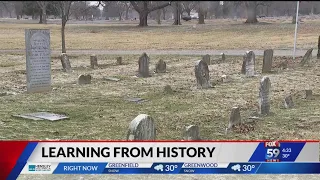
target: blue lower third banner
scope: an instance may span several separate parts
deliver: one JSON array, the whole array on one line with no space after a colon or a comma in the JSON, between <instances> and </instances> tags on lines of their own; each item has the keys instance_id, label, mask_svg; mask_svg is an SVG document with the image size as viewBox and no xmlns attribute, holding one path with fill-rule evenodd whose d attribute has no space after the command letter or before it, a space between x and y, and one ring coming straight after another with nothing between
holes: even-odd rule
<instances>
[{"instance_id":1,"label":"blue lower third banner","mask_svg":"<svg viewBox=\"0 0 320 180\"><path fill-rule=\"evenodd\" d=\"M125 163L127 167L123 166L117 168L117 163L59 163L53 171L52 174L320 174L320 163L303 163L281 162L265 162L261 163L145 163L141 165L141 163ZM123 162L118 164L124 164Z\"/></svg>"}]
</instances>

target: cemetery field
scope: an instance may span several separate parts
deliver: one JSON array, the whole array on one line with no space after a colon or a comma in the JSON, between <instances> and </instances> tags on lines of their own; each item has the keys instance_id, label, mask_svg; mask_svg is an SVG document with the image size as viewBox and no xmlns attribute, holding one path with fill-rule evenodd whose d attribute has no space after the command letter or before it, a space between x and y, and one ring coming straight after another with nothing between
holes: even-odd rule
<instances>
[{"instance_id":1,"label":"cemetery field","mask_svg":"<svg viewBox=\"0 0 320 180\"><path fill-rule=\"evenodd\" d=\"M275 72L267 74L271 81L271 115L255 120L250 119L258 108L259 81L265 73L261 75L262 57L256 56L256 69L259 74L255 77L248 78L240 74L242 57L236 57L226 56L226 61L218 64L209 65L210 78L215 87L211 89L197 89L194 71L194 62L200 59L200 56L150 56L150 71L153 71L156 63L160 58L167 62L167 73L161 74L151 73L152 77L146 78L136 78L139 55L122 55L125 65L116 65L116 56L98 56L99 69L90 69L90 56L69 56L74 71L68 74L62 71L60 59L56 56L52 56L52 81L53 91L46 93L26 94L26 77L25 56L21 54L0 54L1 65L0 72L0 98L2 106L0 106L0 139L7 140L14 139L37 140L53 139L70 140L74 139L95 140L114 140L125 139L130 122L139 114L147 114L154 118L157 129L157 140L181 140L184 128L189 125L198 125L200 129L200 136L204 139L216 140L231 139L244 139L248 140L261 139L320 139L319 127L320 109L319 99L320 64L313 58L308 66L300 67L292 61L286 71L274 68ZM12 117L12 115L25 113L44 111L66 114L71 119L52 122L48 121L42 121L26 120ZM246 122L243 129L225 135L225 130L228 124L231 108L236 105L240 107L242 120ZM295 105L294 109L284 109L282 101L285 95L292 92ZM77 85L77 76L85 73L93 75L92 83L85 85ZM315 99L307 100L301 97L304 89L312 89ZM147 101L140 103L130 102L125 99L135 97L142 98ZM103 80L106 76L120 78L119 82ZM175 92L169 93L164 91L165 85L170 85ZM274 57L274 65L285 60L279 57ZM227 75L228 82L220 82L221 75ZM297 62L301 61L302 57L298 57ZM210 57L217 60L219 57Z\"/></svg>"},{"instance_id":2,"label":"cemetery field","mask_svg":"<svg viewBox=\"0 0 320 180\"><path fill-rule=\"evenodd\" d=\"M229 19L221 20L206 20L206 25L197 25L196 19L189 22L182 22L183 26L173 26L171 21L163 21L161 25L157 25L153 20L149 20L149 27L143 28L136 27L139 21L109 21L95 22L74 21L70 20L66 27L66 43L67 49L82 50L86 49L109 50L143 50L147 49L172 50L177 50L181 49L190 50L206 50L213 49L217 50L238 49L265 49L269 48L276 49L284 49L293 48L295 24L291 24L291 17L289 18L269 19L259 19L260 23L255 25L244 24L245 19L233 20ZM46 28L51 30L51 48L55 50L61 49L61 25L59 20L49 20L49 24L45 25L39 25L36 21L26 20L1 20L0 27L0 38L2 42L0 45L0 50L11 49L24 49L24 29ZM319 33L315 30L320 28L320 20L302 19L305 21L299 25L297 41L297 48L300 49L316 48Z\"/></svg>"}]
</instances>

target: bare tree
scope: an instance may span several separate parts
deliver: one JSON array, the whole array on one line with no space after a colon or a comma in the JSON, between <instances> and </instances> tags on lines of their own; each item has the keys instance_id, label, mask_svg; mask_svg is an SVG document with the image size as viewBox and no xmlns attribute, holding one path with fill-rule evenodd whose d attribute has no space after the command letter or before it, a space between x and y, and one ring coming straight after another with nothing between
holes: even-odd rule
<instances>
[{"instance_id":1,"label":"bare tree","mask_svg":"<svg viewBox=\"0 0 320 180\"><path fill-rule=\"evenodd\" d=\"M69 19L70 15L71 15L70 10L73 3L73 1L55 1L54 4L54 8L60 13L61 19L61 30L62 48L62 53L66 53L65 33L65 28L66 24Z\"/></svg>"},{"instance_id":2,"label":"bare tree","mask_svg":"<svg viewBox=\"0 0 320 180\"><path fill-rule=\"evenodd\" d=\"M166 3L159 5L154 4L156 3L151 3L151 1L130 1L130 2L135 10L139 13L139 26L141 27L148 26L147 19L150 12L167 7L167 6L171 5L171 2Z\"/></svg>"},{"instance_id":3,"label":"bare tree","mask_svg":"<svg viewBox=\"0 0 320 180\"><path fill-rule=\"evenodd\" d=\"M196 2L192 1L183 1L181 2L182 6L182 9L184 13L185 11L188 15L189 17L191 14L191 12L194 8L195 10L196 4Z\"/></svg>"},{"instance_id":4,"label":"bare tree","mask_svg":"<svg viewBox=\"0 0 320 180\"><path fill-rule=\"evenodd\" d=\"M41 14L39 23L42 24L47 24L47 16L46 14L47 6L49 3L49 1L36 1L41 10Z\"/></svg>"},{"instance_id":5,"label":"bare tree","mask_svg":"<svg viewBox=\"0 0 320 180\"><path fill-rule=\"evenodd\" d=\"M198 14L199 18L198 20L198 24L205 24L204 20L208 11L209 7L209 2L203 1L199 1L197 2L196 3L196 7Z\"/></svg>"}]
</instances>

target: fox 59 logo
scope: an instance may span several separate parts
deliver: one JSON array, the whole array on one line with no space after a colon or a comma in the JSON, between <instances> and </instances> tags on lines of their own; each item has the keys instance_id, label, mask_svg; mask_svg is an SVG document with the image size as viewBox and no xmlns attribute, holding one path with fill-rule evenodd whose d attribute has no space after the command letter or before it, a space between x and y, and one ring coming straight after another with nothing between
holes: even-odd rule
<instances>
[{"instance_id":1,"label":"fox 59 logo","mask_svg":"<svg viewBox=\"0 0 320 180\"><path fill-rule=\"evenodd\" d=\"M265 158L267 162L280 162L280 156L281 158L280 153L281 153L280 148L280 143L276 141L272 142L265 142L265 146L266 150Z\"/></svg>"}]
</instances>

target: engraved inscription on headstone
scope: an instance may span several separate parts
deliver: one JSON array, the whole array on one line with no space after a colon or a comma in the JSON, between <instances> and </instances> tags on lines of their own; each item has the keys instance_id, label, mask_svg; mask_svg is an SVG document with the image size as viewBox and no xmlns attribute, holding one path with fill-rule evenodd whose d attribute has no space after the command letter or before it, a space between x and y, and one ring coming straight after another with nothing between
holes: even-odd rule
<instances>
[{"instance_id":1,"label":"engraved inscription on headstone","mask_svg":"<svg viewBox=\"0 0 320 180\"><path fill-rule=\"evenodd\" d=\"M42 92L51 90L51 61L50 38L50 30L44 29L26 29L25 32L26 59L27 84L27 92Z\"/></svg>"},{"instance_id":2,"label":"engraved inscription on headstone","mask_svg":"<svg viewBox=\"0 0 320 180\"><path fill-rule=\"evenodd\" d=\"M270 110L269 93L271 85L271 83L269 77L265 76L261 79L259 91L259 106L260 114L265 115L269 114Z\"/></svg>"}]
</instances>

